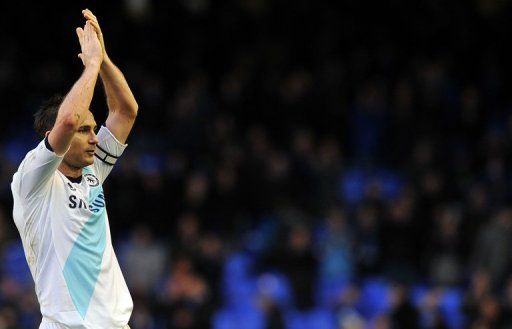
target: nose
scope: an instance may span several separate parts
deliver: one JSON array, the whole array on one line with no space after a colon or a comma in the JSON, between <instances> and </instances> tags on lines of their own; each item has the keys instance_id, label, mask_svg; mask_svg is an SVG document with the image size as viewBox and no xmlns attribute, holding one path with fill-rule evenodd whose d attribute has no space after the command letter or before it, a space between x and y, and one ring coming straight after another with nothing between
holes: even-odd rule
<instances>
[{"instance_id":1,"label":"nose","mask_svg":"<svg viewBox=\"0 0 512 329\"><path fill-rule=\"evenodd\" d=\"M91 131L90 138L89 137L89 142L90 144L94 144L95 145L99 143L99 141L97 135L94 131Z\"/></svg>"}]
</instances>

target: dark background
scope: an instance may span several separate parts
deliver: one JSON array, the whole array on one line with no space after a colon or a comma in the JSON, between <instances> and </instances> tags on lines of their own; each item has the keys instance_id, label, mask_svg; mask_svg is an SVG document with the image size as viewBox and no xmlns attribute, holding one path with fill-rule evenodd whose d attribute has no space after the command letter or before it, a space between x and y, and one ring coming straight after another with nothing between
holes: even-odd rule
<instances>
[{"instance_id":1,"label":"dark background","mask_svg":"<svg viewBox=\"0 0 512 329\"><path fill-rule=\"evenodd\" d=\"M39 142L31 128L33 112L53 93L66 93L82 71L75 28L84 24L80 11L89 7L99 19L110 56L125 74L140 106L139 116L122 159L105 184L111 229L117 254L135 302L131 325L132 329L195 328L509 328L512 324L512 182L509 170L512 161L511 54L512 8L508 1L373 1L203 0L173 1L129 0L123 1L70 1L63 3L22 1L0 3L0 92L2 102L0 131L0 328L37 328L40 316L18 234L12 222L11 178L23 156ZM92 106L97 122L103 122L107 111L103 92L99 83Z\"/></svg>"}]
</instances>

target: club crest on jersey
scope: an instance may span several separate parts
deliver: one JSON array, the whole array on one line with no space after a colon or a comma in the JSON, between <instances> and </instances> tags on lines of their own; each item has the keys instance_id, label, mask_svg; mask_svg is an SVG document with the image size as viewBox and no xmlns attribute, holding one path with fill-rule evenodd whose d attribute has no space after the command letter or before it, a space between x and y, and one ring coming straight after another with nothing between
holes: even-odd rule
<instances>
[{"instance_id":1,"label":"club crest on jersey","mask_svg":"<svg viewBox=\"0 0 512 329\"><path fill-rule=\"evenodd\" d=\"M99 181L94 175L89 173L84 175L84 178L87 184L92 187L95 187L99 185Z\"/></svg>"}]
</instances>

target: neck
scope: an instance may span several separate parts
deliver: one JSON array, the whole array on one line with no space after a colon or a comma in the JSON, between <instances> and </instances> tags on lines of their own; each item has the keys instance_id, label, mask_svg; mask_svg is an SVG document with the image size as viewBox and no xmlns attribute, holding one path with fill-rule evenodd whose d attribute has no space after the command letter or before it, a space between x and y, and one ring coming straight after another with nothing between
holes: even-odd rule
<instances>
[{"instance_id":1,"label":"neck","mask_svg":"<svg viewBox=\"0 0 512 329\"><path fill-rule=\"evenodd\" d=\"M81 176L82 174L82 168L78 167L74 167L67 164L63 161L58 168L59 171L66 176L69 177L77 178Z\"/></svg>"}]
</instances>

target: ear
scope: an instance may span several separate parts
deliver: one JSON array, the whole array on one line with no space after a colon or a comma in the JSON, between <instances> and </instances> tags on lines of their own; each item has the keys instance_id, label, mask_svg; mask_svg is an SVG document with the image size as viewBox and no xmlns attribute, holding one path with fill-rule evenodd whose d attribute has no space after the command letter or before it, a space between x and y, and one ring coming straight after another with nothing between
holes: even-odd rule
<instances>
[{"instance_id":1,"label":"ear","mask_svg":"<svg viewBox=\"0 0 512 329\"><path fill-rule=\"evenodd\" d=\"M45 136L45 138L48 137L49 133L50 133L50 131L46 131Z\"/></svg>"}]
</instances>

